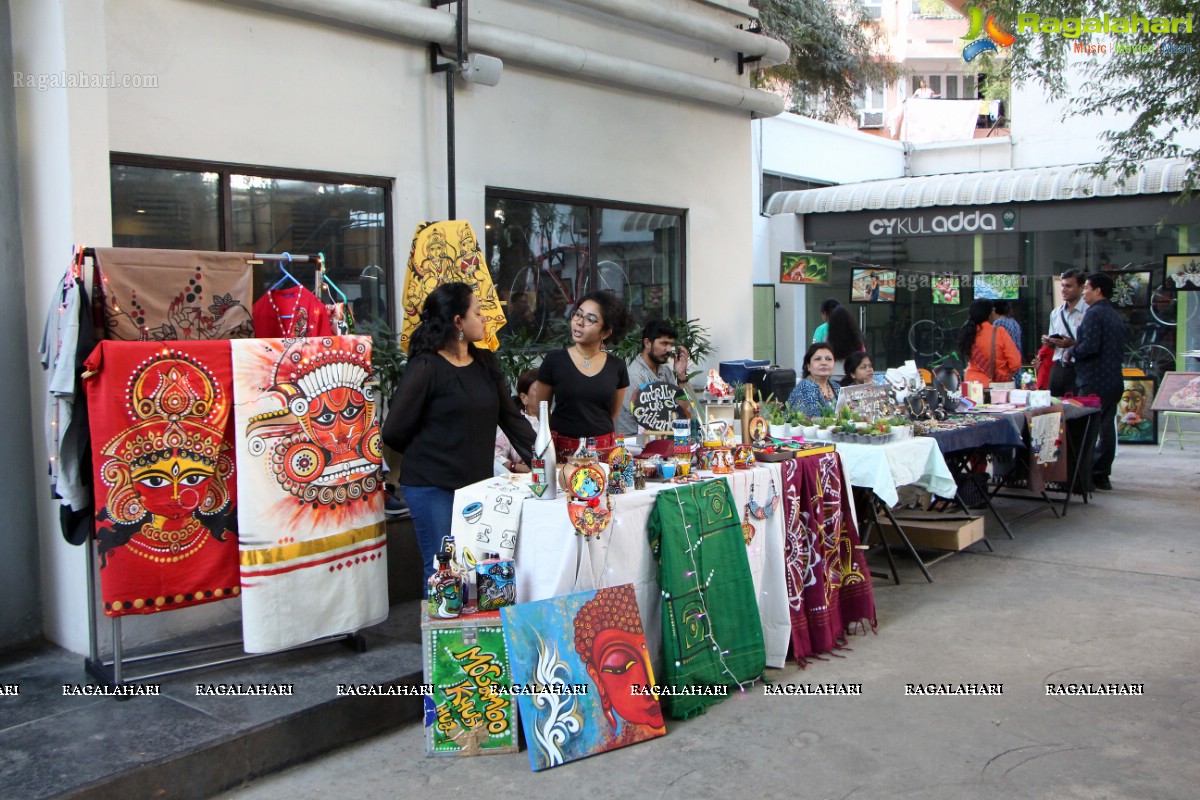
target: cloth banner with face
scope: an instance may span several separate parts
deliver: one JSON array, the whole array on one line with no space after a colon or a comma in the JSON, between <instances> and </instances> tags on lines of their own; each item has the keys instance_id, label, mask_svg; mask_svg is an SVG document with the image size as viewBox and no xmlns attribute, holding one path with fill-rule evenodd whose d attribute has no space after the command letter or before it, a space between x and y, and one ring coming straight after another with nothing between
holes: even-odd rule
<instances>
[{"instance_id":1,"label":"cloth banner with face","mask_svg":"<svg viewBox=\"0 0 1200 800\"><path fill-rule=\"evenodd\" d=\"M243 595L243 635L246 652L268 652L377 624L387 617L386 543L381 476L381 443L371 376L371 338L348 336L292 339L251 339L232 342L236 445L239 495L248 500L239 510L241 584Z\"/></svg>"},{"instance_id":2,"label":"cloth banner with face","mask_svg":"<svg viewBox=\"0 0 1200 800\"><path fill-rule=\"evenodd\" d=\"M97 248L95 252L104 307L105 338L132 341L212 340L247 338L254 335L252 317L252 270L248 262L252 255L248 253L126 248Z\"/></svg>"},{"instance_id":3,"label":"cloth banner with face","mask_svg":"<svg viewBox=\"0 0 1200 800\"><path fill-rule=\"evenodd\" d=\"M665 734L665 725L658 696L653 692L654 674L633 584L622 585L503 607L500 611L514 686L544 687L544 691L518 696L519 718L524 728L532 769L538 771Z\"/></svg>"},{"instance_id":4,"label":"cloth banner with face","mask_svg":"<svg viewBox=\"0 0 1200 800\"><path fill-rule=\"evenodd\" d=\"M85 361L95 482L96 542L104 613L110 617L151 613L225 599L239 595L234 465L230 409L232 381L228 342L102 342Z\"/></svg>"},{"instance_id":5,"label":"cloth banner with face","mask_svg":"<svg viewBox=\"0 0 1200 800\"><path fill-rule=\"evenodd\" d=\"M484 320L485 337L479 344L494 351L499 347L498 330L507 324L504 310L492 280L490 271L470 224L463 219L437 222L422 222L414 234L405 276L400 344L402 350L407 353L412 332L417 327L425 300L436 287L444 283L459 282L468 284L479 299Z\"/></svg>"}]
</instances>

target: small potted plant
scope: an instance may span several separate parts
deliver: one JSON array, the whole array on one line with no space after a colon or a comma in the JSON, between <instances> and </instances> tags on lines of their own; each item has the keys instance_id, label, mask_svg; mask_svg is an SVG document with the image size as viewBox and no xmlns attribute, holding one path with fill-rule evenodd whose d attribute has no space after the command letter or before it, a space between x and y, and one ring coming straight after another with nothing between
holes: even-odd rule
<instances>
[{"instance_id":1,"label":"small potted plant","mask_svg":"<svg viewBox=\"0 0 1200 800\"><path fill-rule=\"evenodd\" d=\"M792 427L792 436L801 435L806 440L812 440L816 438L817 434L817 429L811 418L798 409L793 409L789 421Z\"/></svg>"},{"instance_id":2,"label":"small potted plant","mask_svg":"<svg viewBox=\"0 0 1200 800\"><path fill-rule=\"evenodd\" d=\"M891 429L893 436L893 440L899 440L911 438L912 434L912 427L908 418L895 416L886 420Z\"/></svg>"},{"instance_id":3,"label":"small potted plant","mask_svg":"<svg viewBox=\"0 0 1200 800\"><path fill-rule=\"evenodd\" d=\"M784 404L775 404L771 406L768 419L770 434L773 438L780 439L787 439L791 438L791 427L788 421L790 411Z\"/></svg>"},{"instance_id":4,"label":"small potted plant","mask_svg":"<svg viewBox=\"0 0 1200 800\"><path fill-rule=\"evenodd\" d=\"M837 424L835 418L831 416L824 416L816 420L816 439L824 441L831 441L833 430Z\"/></svg>"},{"instance_id":5,"label":"small potted plant","mask_svg":"<svg viewBox=\"0 0 1200 800\"><path fill-rule=\"evenodd\" d=\"M841 438L834 440L850 443L856 443L860 441L856 424L852 421L847 421L839 425L836 429Z\"/></svg>"}]
</instances>

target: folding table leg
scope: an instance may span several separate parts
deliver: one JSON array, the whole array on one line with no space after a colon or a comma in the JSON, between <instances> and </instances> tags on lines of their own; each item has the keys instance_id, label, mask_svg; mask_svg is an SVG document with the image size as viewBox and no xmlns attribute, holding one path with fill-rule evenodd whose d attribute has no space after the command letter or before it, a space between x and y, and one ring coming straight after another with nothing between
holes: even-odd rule
<instances>
[{"instance_id":1,"label":"folding table leg","mask_svg":"<svg viewBox=\"0 0 1200 800\"><path fill-rule=\"evenodd\" d=\"M895 518L887 504L877 499L873 494L873 499L878 501L890 523L918 565L928 582L932 583L933 579L925 564L908 538L902 527ZM886 539L884 539L885 549L887 546Z\"/></svg>"},{"instance_id":2,"label":"folding table leg","mask_svg":"<svg viewBox=\"0 0 1200 800\"><path fill-rule=\"evenodd\" d=\"M859 508L864 508L868 518L863 529L865 533L860 536L860 543L865 546L869 546L869 541L872 528L877 532L891 571L891 575L896 585L901 583L896 563L882 530L874 504L875 494L869 490L856 489L854 490L860 492L865 502L859 504ZM871 577L888 577L883 573L871 572Z\"/></svg>"}]
</instances>

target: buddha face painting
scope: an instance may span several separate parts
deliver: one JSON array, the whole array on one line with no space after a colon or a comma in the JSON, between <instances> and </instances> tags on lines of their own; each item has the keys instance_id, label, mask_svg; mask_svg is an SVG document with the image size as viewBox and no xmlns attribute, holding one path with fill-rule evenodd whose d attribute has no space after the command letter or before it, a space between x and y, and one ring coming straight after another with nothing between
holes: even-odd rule
<instances>
[{"instance_id":1,"label":"buddha face painting","mask_svg":"<svg viewBox=\"0 0 1200 800\"><path fill-rule=\"evenodd\" d=\"M575 618L575 649L596 686L606 719L616 729L618 716L628 724L663 729L664 723L657 695L650 693L635 693L635 688L654 684L653 673L633 587L626 585L598 590L595 597L581 607Z\"/></svg>"}]
</instances>

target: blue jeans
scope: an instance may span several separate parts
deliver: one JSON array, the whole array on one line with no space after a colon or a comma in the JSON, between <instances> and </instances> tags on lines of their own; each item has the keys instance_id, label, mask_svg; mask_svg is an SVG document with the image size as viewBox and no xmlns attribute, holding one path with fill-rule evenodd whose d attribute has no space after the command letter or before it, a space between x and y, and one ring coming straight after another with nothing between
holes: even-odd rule
<instances>
[{"instance_id":1,"label":"blue jeans","mask_svg":"<svg viewBox=\"0 0 1200 800\"><path fill-rule=\"evenodd\" d=\"M408 503L424 568L424 579L426 583L435 570L434 563L435 555L445 549L443 539L449 539L452 516L453 491L436 487L403 485L403 493Z\"/></svg>"}]
</instances>

